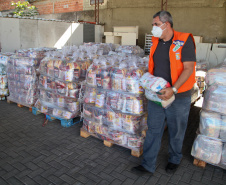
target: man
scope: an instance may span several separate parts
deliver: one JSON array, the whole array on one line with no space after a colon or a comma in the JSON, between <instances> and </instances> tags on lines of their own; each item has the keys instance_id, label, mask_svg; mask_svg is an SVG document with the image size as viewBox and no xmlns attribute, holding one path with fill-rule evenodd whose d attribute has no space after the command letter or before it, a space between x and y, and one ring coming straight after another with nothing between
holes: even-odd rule
<instances>
[{"instance_id":1,"label":"man","mask_svg":"<svg viewBox=\"0 0 226 185\"><path fill-rule=\"evenodd\" d=\"M161 144L161 139L164 131L165 123L167 122L169 136L169 156L168 163L165 170L170 173L176 171L181 160L182 156L181 152L189 114L191 101L191 90L195 82L195 63L196 59L194 39L192 35L188 33L177 32L173 28L173 23L171 14L166 11L160 11L153 16L152 28L152 45L150 49L149 64L149 72L155 76L161 77L168 81L173 86L161 90L161 95L158 95L160 99L167 100L175 93L175 101L166 109L165 109L151 101L148 102L148 129L147 131L143 149L143 159L142 164L136 167L132 168L132 171L137 172L142 174L145 173L153 174L155 170L157 157Z\"/></svg>"}]
</instances>

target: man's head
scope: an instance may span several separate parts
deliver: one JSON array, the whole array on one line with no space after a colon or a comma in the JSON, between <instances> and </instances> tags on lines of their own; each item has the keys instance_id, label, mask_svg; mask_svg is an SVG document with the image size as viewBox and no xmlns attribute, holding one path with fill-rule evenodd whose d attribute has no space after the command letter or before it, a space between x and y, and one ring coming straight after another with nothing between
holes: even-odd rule
<instances>
[{"instance_id":1,"label":"man's head","mask_svg":"<svg viewBox=\"0 0 226 185\"><path fill-rule=\"evenodd\" d=\"M153 28L152 32L154 36L159 37L162 39L166 37L171 35L173 31L173 22L172 17L170 13L166 11L158 11L153 17L153 19L152 24Z\"/></svg>"},{"instance_id":2,"label":"man's head","mask_svg":"<svg viewBox=\"0 0 226 185\"><path fill-rule=\"evenodd\" d=\"M153 19L157 17L159 17L160 21L163 23L164 23L168 22L171 26L173 29L173 20L171 14L167 11L160 11L156 13L153 17Z\"/></svg>"}]
</instances>

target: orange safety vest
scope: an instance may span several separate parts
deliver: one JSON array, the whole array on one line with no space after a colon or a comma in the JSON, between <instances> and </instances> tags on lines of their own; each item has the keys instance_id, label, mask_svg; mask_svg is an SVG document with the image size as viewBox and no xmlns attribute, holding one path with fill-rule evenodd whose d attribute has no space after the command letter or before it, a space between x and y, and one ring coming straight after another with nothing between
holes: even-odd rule
<instances>
[{"instance_id":1,"label":"orange safety vest","mask_svg":"<svg viewBox=\"0 0 226 185\"><path fill-rule=\"evenodd\" d=\"M193 34L187 33L178 32L174 30L174 36L172 40L172 43L170 47L169 54L170 62L171 76L172 84L173 86L181 74L183 70L183 63L181 60L181 54L184 43L186 42L189 36L191 36L195 45L194 39L192 35ZM158 44L159 40L160 39L156 37L152 37L152 45L150 49L149 62L149 71L153 76L154 69L154 65L153 56ZM193 86L195 82L195 64L193 72L186 82L178 89L178 93L184 92L189 90L192 89Z\"/></svg>"}]
</instances>

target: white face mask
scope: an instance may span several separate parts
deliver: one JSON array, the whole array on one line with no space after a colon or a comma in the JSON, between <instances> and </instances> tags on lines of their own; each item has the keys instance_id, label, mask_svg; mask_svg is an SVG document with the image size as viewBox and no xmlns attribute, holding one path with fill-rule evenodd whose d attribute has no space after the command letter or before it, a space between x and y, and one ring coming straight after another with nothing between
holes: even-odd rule
<instances>
[{"instance_id":1,"label":"white face mask","mask_svg":"<svg viewBox=\"0 0 226 185\"><path fill-rule=\"evenodd\" d=\"M151 31L154 37L156 37L160 38L161 37L163 32L165 29L163 30L162 31L161 26L162 26L166 23L162 24L159 28L158 26L153 26L152 31Z\"/></svg>"}]
</instances>

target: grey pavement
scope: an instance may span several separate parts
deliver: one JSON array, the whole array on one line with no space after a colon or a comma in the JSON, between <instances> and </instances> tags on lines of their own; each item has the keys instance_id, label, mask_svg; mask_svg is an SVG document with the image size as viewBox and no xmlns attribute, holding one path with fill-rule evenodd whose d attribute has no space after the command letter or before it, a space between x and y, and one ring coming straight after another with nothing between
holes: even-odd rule
<instances>
[{"instance_id":1,"label":"grey pavement","mask_svg":"<svg viewBox=\"0 0 226 185\"><path fill-rule=\"evenodd\" d=\"M131 150L115 145L111 148L104 146L102 141L91 136L87 138L80 137L80 129L83 124L80 123L67 128L62 127L59 120L50 121L45 127L41 126L44 122L44 115L42 114L36 116L29 112L28 107L19 108L15 103L9 104L5 101L0 101L0 185L20 185L24 184L29 185L79 185L84 184L93 185L91 184L105 185L109 184L116 185L121 185L164 184L171 185L175 184L184 185L190 184L194 185L199 184L207 184L211 185L218 184L226 184L226 171L218 167L207 164L205 169L200 168L193 165L193 158L190 154L192 145L195 137L199 122L199 116L200 108L192 105L189 119L188 126L184 142L183 152L184 156L178 170L172 175L167 174L164 169L167 162L167 147L168 143L167 138L167 131L165 131L162 141L162 146L158 158L156 171L152 177L148 175L138 176L130 171L132 167L140 164L142 157L138 158L131 156Z\"/></svg>"}]
</instances>

